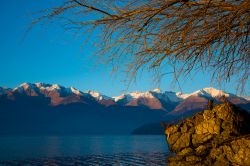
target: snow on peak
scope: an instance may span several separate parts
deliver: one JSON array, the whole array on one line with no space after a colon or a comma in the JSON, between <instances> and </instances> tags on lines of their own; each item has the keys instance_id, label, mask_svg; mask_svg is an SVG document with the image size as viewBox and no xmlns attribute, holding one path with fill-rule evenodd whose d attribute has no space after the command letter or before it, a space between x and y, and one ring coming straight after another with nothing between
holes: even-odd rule
<instances>
[{"instance_id":1,"label":"snow on peak","mask_svg":"<svg viewBox=\"0 0 250 166\"><path fill-rule=\"evenodd\" d=\"M116 102L123 99L126 99L128 102L134 99L143 98L155 98L160 99L167 102L180 102L191 96L198 96L212 98L220 97L224 96L228 98L229 94L211 87L207 88L204 88L202 89L189 94L185 94L180 92L173 92L169 91L161 92L159 88L156 89L151 91L143 92L134 92L126 94L121 95L113 98Z\"/></svg>"},{"instance_id":2,"label":"snow on peak","mask_svg":"<svg viewBox=\"0 0 250 166\"><path fill-rule=\"evenodd\" d=\"M204 88L200 90L194 92L188 95L186 95L186 97L193 96L198 96L211 97L213 98L225 96L225 97L229 97L229 94L224 92L221 90L216 89L212 87L207 87L209 88Z\"/></svg>"},{"instance_id":3,"label":"snow on peak","mask_svg":"<svg viewBox=\"0 0 250 166\"><path fill-rule=\"evenodd\" d=\"M152 93L155 93L152 91L142 92L136 91L135 92L127 93L128 94L123 94L119 96L113 97L113 100L116 102L120 100L126 99L127 101L128 102L129 102L134 99L143 98L155 98L154 94ZM157 93L159 92L155 92L156 93Z\"/></svg>"},{"instance_id":4,"label":"snow on peak","mask_svg":"<svg viewBox=\"0 0 250 166\"><path fill-rule=\"evenodd\" d=\"M179 102L183 100L183 94L181 92L177 92L168 91L164 92L163 97L163 99L167 100L166 99L166 97L169 101L174 102Z\"/></svg>"},{"instance_id":5,"label":"snow on peak","mask_svg":"<svg viewBox=\"0 0 250 166\"><path fill-rule=\"evenodd\" d=\"M52 84L40 83L35 83L36 87L40 88L44 88L52 86L50 85Z\"/></svg>"},{"instance_id":6,"label":"snow on peak","mask_svg":"<svg viewBox=\"0 0 250 166\"><path fill-rule=\"evenodd\" d=\"M111 98L116 102L125 98L127 98L127 95L126 94L122 94L122 95L114 97Z\"/></svg>"},{"instance_id":7,"label":"snow on peak","mask_svg":"<svg viewBox=\"0 0 250 166\"><path fill-rule=\"evenodd\" d=\"M68 88L61 86L57 84L35 83L36 84L28 83L23 83L14 89L2 88L0 88L0 95L8 92L9 91L15 91L20 93L24 93L28 94L37 95L41 94L48 95L51 93L49 92L55 92L61 94L62 96L66 96L74 94L78 96L91 96L97 100L113 100L116 102L129 102L135 99L143 98L154 99L158 99L162 101L169 102L180 102L186 99L191 96L196 96L208 98L219 98L223 96L228 97L237 96L232 94L224 92L224 91L216 89L212 87L207 87L196 91L192 93L186 94L181 92L177 92L167 91L163 92L158 88L155 89L150 91L142 92L137 91L120 95L121 96L112 97L112 98L104 95L98 92L92 91L83 92L73 87ZM250 97L241 97L243 98L249 101L250 101Z\"/></svg>"},{"instance_id":8,"label":"snow on peak","mask_svg":"<svg viewBox=\"0 0 250 166\"><path fill-rule=\"evenodd\" d=\"M23 83L17 87L13 89L13 92L24 93L25 93L30 96L38 96L39 91L36 86L35 84L29 83Z\"/></svg>"},{"instance_id":9,"label":"snow on peak","mask_svg":"<svg viewBox=\"0 0 250 166\"><path fill-rule=\"evenodd\" d=\"M59 91L65 87L63 87L57 84L53 84L39 83L35 83L35 86L41 90L52 91Z\"/></svg>"},{"instance_id":10,"label":"snow on peak","mask_svg":"<svg viewBox=\"0 0 250 166\"><path fill-rule=\"evenodd\" d=\"M56 92L61 93L65 95L69 95L73 94L81 96L84 94L82 92L74 88L75 87L66 88L57 84L53 84L39 83L32 84L30 83L23 83L13 90L23 93L22 92L29 90L30 91L38 92L43 93L45 92L43 91L52 92Z\"/></svg>"},{"instance_id":11,"label":"snow on peak","mask_svg":"<svg viewBox=\"0 0 250 166\"><path fill-rule=\"evenodd\" d=\"M31 86L31 83L22 83L22 84L18 86L20 87L27 87Z\"/></svg>"},{"instance_id":12,"label":"snow on peak","mask_svg":"<svg viewBox=\"0 0 250 166\"><path fill-rule=\"evenodd\" d=\"M22 88L26 89L34 87L33 86L33 84L31 83L23 83L16 88Z\"/></svg>"},{"instance_id":13,"label":"snow on peak","mask_svg":"<svg viewBox=\"0 0 250 166\"><path fill-rule=\"evenodd\" d=\"M29 90L33 89L33 85L30 83L23 83L21 84L17 87L12 90L16 91L21 92L25 91L29 89Z\"/></svg>"},{"instance_id":14,"label":"snow on peak","mask_svg":"<svg viewBox=\"0 0 250 166\"><path fill-rule=\"evenodd\" d=\"M57 90L61 89L61 86L57 85L59 84L54 84L49 88L52 90Z\"/></svg>"},{"instance_id":15,"label":"snow on peak","mask_svg":"<svg viewBox=\"0 0 250 166\"><path fill-rule=\"evenodd\" d=\"M230 95L226 93L221 90L218 90L214 88L210 87L211 88L204 88L203 90L211 95L211 97L216 97L223 96L227 97Z\"/></svg>"},{"instance_id":16,"label":"snow on peak","mask_svg":"<svg viewBox=\"0 0 250 166\"><path fill-rule=\"evenodd\" d=\"M159 88L155 88L157 89L152 90L152 92L161 93L161 89Z\"/></svg>"},{"instance_id":17,"label":"snow on peak","mask_svg":"<svg viewBox=\"0 0 250 166\"><path fill-rule=\"evenodd\" d=\"M193 94L187 94L180 92L176 92L176 97L182 100L186 99L187 98Z\"/></svg>"},{"instance_id":18,"label":"snow on peak","mask_svg":"<svg viewBox=\"0 0 250 166\"><path fill-rule=\"evenodd\" d=\"M101 93L89 90L89 91L86 92L91 95L93 97L98 100L108 100L113 99L109 97L101 94Z\"/></svg>"},{"instance_id":19,"label":"snow on peak","mask_svg":"<svg viewBox=\"0 0 250 166\"><path fill-rule=\"evenodd\" d=\"M51 91L55 91L60 93L61 92L68 94L74 94L80 96L84 95L83 94L82 92L75 88L74 87L66 88L57 84L52 84L54 85L41 83L36 83L36 86L43 90Z\"/></svg>"},{"instance_id":20,"label":"snow on peak","mask_svg":"<svg viewBox=\"0 0 250 166\"><path fill-rule=\"evenodd\" d=\"M71 92L72 92L77 95L80 96L84 95L83 94L82 92L78 90L73 87L70 87Z\"/></svg>"},{"instance_id":21,"label":"snow on peak","mask_svg":"<svg viewBox=\"0 0 250 166\"><path fill-rule=\"evenodd\" d=\"M137 92L133 92L128 94L127 95L134 99L143 98L154 98L154 96L152 92L150 91L145 92L141 92L135 91Z\"/></svg>"}]
</instances>

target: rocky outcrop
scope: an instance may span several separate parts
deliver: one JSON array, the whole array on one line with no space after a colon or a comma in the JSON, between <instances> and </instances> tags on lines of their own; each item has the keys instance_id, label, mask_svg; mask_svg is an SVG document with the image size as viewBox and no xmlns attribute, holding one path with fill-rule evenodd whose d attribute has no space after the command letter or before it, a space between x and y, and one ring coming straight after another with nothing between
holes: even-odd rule
<instances>
[{"instance_id":1,"label":"rocky outcrop","mask_svg":"<svg viewBox=\"0 0 250 166\"><path fill-rule=\"evenodd\" d=\"M167 126L165 130L166 137L171 151L175 153L175 155L168 157L168 165L171 166L194 165L238 165L250 165L250 117L249 113L227 102L216 106L210 110L206 110L202 112L198 113L194 116L183 121L178 124Z\"/></svg>"}]
</instances>

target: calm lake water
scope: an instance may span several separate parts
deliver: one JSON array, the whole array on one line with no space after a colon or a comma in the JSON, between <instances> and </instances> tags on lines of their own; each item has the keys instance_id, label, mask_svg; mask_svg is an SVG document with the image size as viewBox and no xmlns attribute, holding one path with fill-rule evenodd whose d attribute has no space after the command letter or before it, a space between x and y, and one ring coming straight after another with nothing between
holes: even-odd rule
<instances>
[{"instance_id":1,"label":"calm lake water","mask_svg":"<svg viewBox=\"0 0 250 166\"><path fill-rule=\"evenodd\" d=\"M57 136L43 136L23 137L19 136L17 137L0 137L0 165L165 165L166 156L168 155L168 147L165 141L165 136Z\"/></svg>"}]
</instances>

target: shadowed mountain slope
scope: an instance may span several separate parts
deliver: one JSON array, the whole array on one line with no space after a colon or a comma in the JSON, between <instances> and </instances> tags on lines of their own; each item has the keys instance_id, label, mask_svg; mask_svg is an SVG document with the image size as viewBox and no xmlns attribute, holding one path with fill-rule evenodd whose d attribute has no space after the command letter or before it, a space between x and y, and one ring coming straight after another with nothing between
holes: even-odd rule
<instances>
[{"instance_id":1,"label":"shadowed mountain slope","mask_svg":"<svg viewBox=\"0 0 250 166\"><path fill-rule=\"evenodd\" d=\"M89 134L128 134L132 133L137 134L160 134L161 130L160 122L170 121L191 115L203 109L207 103L207 99L214 99L217 104L222 96L226 96L231 101L245 108L249 108L249 102L247 99L212 88L205 88L190 94L186 94L171 92L162 92L158 89L146 92L135 92L129 93L116 97L111 97L92 91L82 92L72 87L68 88L55 84L54 85L42 83L30 84L32 83L25 83L13 89L5 88L0 88L0 134ZM151 128L154 131L150 133ZM143 129L141 130L141 125Z\"/></svg>"}]
</instances>

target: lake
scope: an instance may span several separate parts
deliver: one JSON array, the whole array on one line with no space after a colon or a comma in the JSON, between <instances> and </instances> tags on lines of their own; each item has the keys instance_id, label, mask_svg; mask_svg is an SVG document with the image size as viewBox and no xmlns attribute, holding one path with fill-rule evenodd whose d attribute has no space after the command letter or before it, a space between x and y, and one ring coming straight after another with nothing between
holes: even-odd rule
<instances>
[{"instance_id":1,"label":"lake","mask_svg":"<svg viewBox=\"0 0 250 166\"><path fill-rule=\"evenodd\" d=\"M21 136L8 136L0 137L0 165L166 165L166 157L169 153L167 144L166 144L164 136L136 136L132 135L126 136L111 136L106 136L31 136L27 137Z\"/></svg>"}]
</instances>

